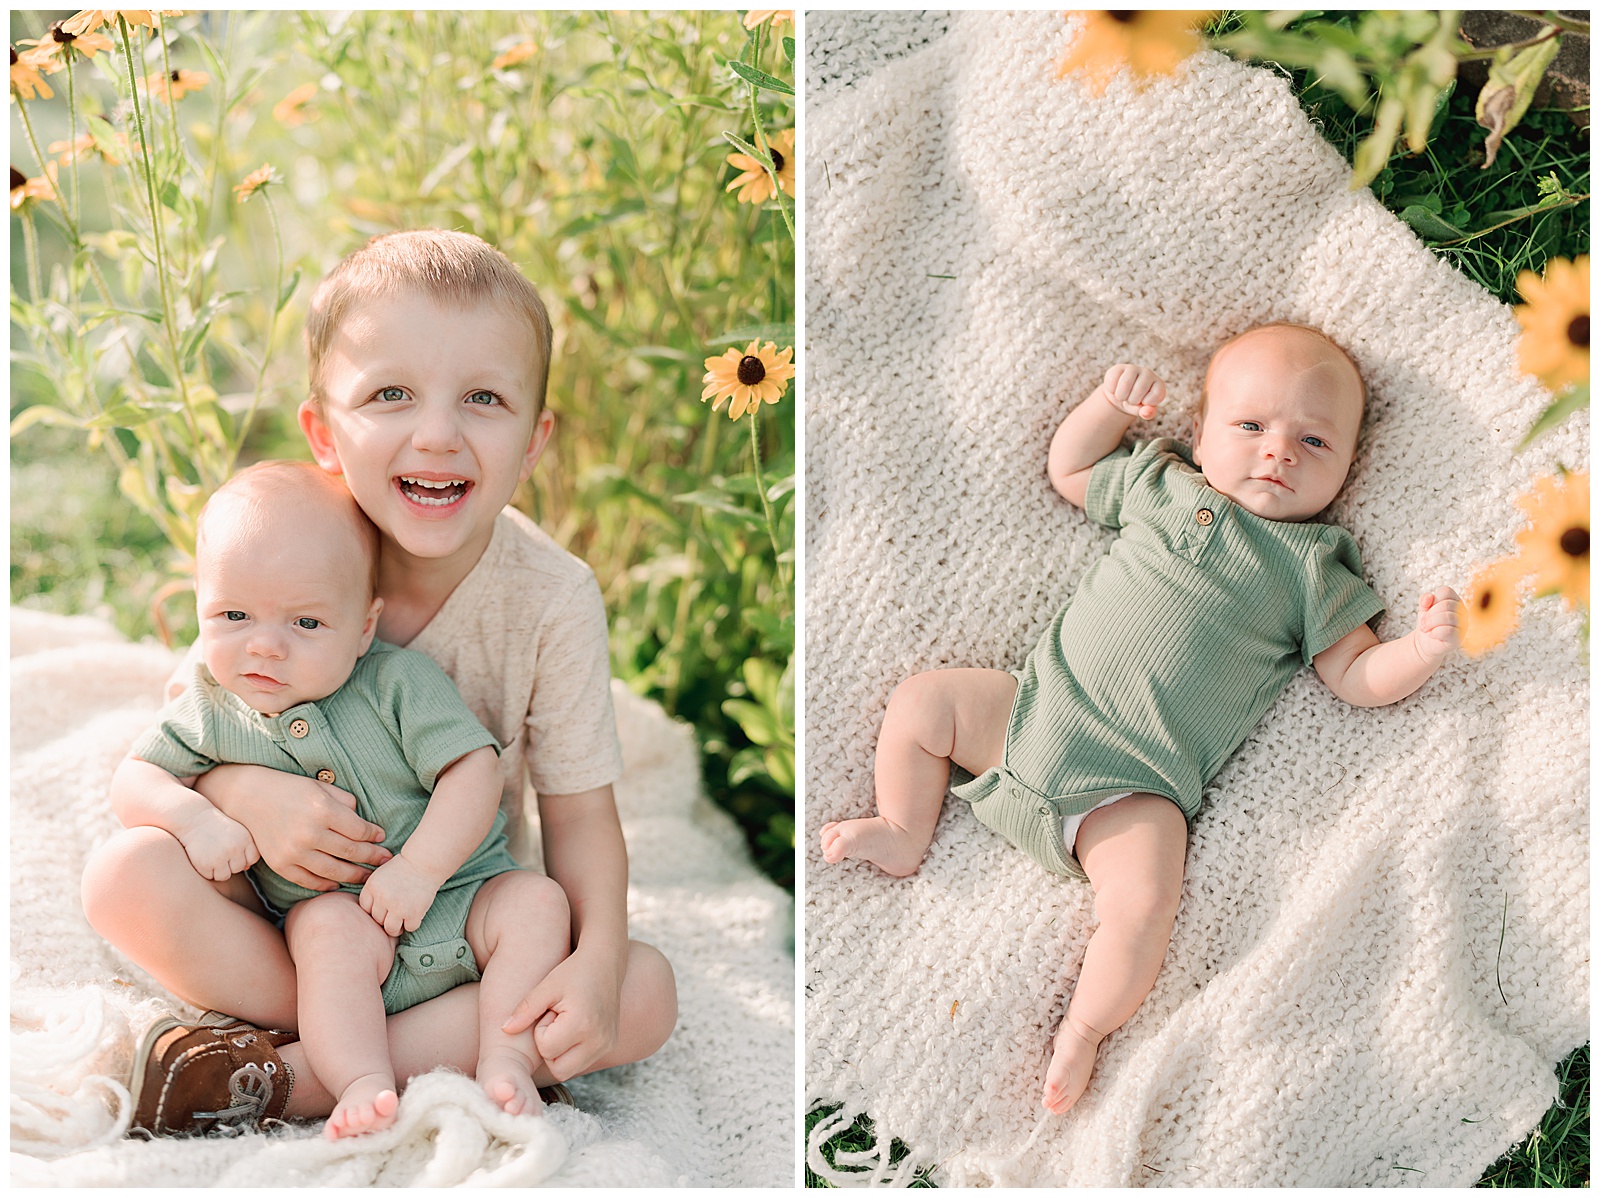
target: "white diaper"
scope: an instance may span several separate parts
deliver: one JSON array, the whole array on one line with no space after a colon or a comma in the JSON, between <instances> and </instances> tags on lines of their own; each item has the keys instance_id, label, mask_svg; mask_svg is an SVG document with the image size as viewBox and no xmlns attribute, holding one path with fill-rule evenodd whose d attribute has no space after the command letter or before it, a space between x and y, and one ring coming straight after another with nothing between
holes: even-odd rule
<instances>
[{"instance_id":1,"label":"white diaper","mask_svg":"<svg viewBox=\"0 0 1600 1198\"><path fill-rule=\"evenodd\" d=\"M1084 819L1091 812L1087 811L1077 815L1063 817L1063 842L1069 855L1075 855L1075 842L1080 827ZM1127 797L1134 792L1130 791L1108 797L1096 805L1091 811L1100 809Z\"/></svg>"}]
</instances>

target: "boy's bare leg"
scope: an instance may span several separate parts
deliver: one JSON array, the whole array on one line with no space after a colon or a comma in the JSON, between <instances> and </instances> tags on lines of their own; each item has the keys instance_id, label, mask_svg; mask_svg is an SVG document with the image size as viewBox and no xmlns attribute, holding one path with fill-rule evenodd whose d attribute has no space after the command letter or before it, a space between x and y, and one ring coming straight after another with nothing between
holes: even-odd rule
<instances>
[{"instance_id":1,"label":"boy's bare leg","mask_svg":"<svg viewBox=\"0 0 1600 1198\"><path fill-rule=\"evenodd\" d=\"M1077 986L1055 1038L1041 1101L1054 1113L1064 1112L1078 1100L1088 1085L1100 1041L1128 1020L1152 988L1167 949L1180 898L1187 843L1187 824L1181 810L1167 798L1138 793L1091 812L1079 826L1075 853L1092 883L1099 926L1088 942Z\"/></svg>"},{"instance_id":2,"label":"boy's bare leg","mask_svg":"<svg viewBox=\"0 0 1600 1198\"><path fill-rule=\"evenodd\" d=\"M898 686L890 699L876 749L874 769L876 817L826 823L819 832L824 859L832 863L848 858L866 859L893 876L907 876L918 868L929 845L943 802L952 761L975 775L1000 764L1009 717L1018 683L1005 671L982 669L945 669L916 674Z\"/></svg>"},{"instance_id":3,"label":"boy's bare leg","mask_svg":"<svg viewBox=\"0 0 1600 1198\"><path fill-rule=\"evenodd\" d=\"M286 943L297 968L300 1039L313 1071L338 1098L324 1130L330 1140L357 1135L393 1125L398 1109L398 1090L390 1057L381 989L393 962L395 941L360 907L356 896L340 890L301 902L290 911L285 928Z\"/></svg>"},{"instance_id":4,"label":"boy's bare leg","mask_svg":"<svg viewBox=\"0 0 1600 1198\"><path fill-rule=\"evenodd\" d=\"M534 1078L543 1064L536 1048L532 1028L512 1036L500 1030L519 1002L570 952L571 914L561 886L544 875L518 869L487 880L475 895L467 920L466 937L480 966L482 978L478 988L478 1056L474 1076L489 1097L510 1114L536 1113L541 1106Z\"/></svg>"},{"instance_id":5,"label":"boy's bare leg","mask_svg":"<svg viewBox=\"0 0 1600 1198\"><path fill-rule=\"evenodd\" d=\"M195 872L179 841L163 830L150 826L124 829L90 856L80 887L85 913L94 929L180 999L200 1008L218 1010L263 1027L293 1029L296 1025L296 976L281 932L270 920L246 877L238 874L222 882L212 882Z\"/></svg>"}]
</instances>

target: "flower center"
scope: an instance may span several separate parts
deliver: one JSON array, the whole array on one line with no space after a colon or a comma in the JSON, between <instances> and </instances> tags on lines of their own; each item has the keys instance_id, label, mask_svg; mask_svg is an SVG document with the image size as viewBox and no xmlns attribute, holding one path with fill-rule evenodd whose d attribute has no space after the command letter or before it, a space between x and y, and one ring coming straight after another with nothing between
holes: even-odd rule
<instances>
[{"instance_id":1,"label":"flower center","mask_svg":"<svg viewBox=\"0 0 1600 1198\"><path fill-rule=\"evenodd\" d=\"M1486 589L1481 596L1479 596L1477 605L1481 611L1486 610L1490 607L1493 600L1493 589Z\"/></svg>"},{"instance_id":2,"label":"flower center","mask_svg":"<svg viewBox=\"0 0 1600 1198\"><path fill-rule=\"evenodd\" d=\"M1570 322L1567 329L1567 336L1572 345L1588 348L1590 341L1590 334L1589 329L1590 317L1586 314L1577 317Z\"/></svg>"},{"instance_id":3,"label":"flower center","mask_svg":"<svg viewBox=\"0 0 1600 1198\"><path fill-rule=\"evenodd\" d=\"M1137 20L1140 13L1136 10L1110 10L1106 15L1116 22L1123 24L1134 24Z\"/></svg>"},{"instance_id":4,"label":"flower center","mask_svg":"<svg viewBox=\"0 0 1600 1198\"><path fill-rule=\"evenodd\" d=\"M740 361L737 371L737 378L740 383L747 386L753 386L761 382L766 377L766 370L761 359L754 356L745 356Z\"/></svg>"},{"instance_id":5,"label":"flower center","mask_svg":"<svg viewBox=\"0 0 1600 1198\"><path fill-rule=\"evenodd\" d=\"M13 166L11 169L11 189L14 190L25 185L27 179L23 173Z\"/></svg>"},{"instance_id":6,"label":"flower center","mask_svg":"<svg viewBox=\"0 0 1600 1198\"><path fill-rule=\"evenodd\" d=\"M768 150L772 160L774 173L781 173L784 167L785 160L781 152L769 144Z\"/></svg>"},{"instance_id":7,"label":"flower center","mask_svg":"<svg viewBox=\"0 0 1600 1198\"><path fill-rule=\"evenodd\" d=\"M171 70L169 75L170 81L175 83L180 81L180 71L176 69Z\"/></svg>"},{"instance_id":8,"label":"flower center","mask_svg":"<svg viewBox=\"0 0 1600 1198\"><path fill-rule=\"evenodd\" d=\"M16 65L18 61L18 56L13 46L10 50L10 63L12 66Z\"/></svg>"},{"instance_id":9,"label":"flower center","mask_svg":"<svg viewBox=\"0 0 1600 1198\"><path fill-rule=\"evenodd\" d=\"M1590 535L1588 529L1584 527L1574 527L1566 530L1559 539L1559 544L1562 551L1570 557L1577 558L1588 556Z\"/></svg>"},{"instance_id":10,"label":"flower center","mask_svg":"<svg viewBox=\"0 0 1600 1198\"><path fill-rule=\"evenodd\" d=\"M64 44L69 44L76 40L77 35L68 32L63 29L63 22L57 21L50 26L50 34L57 43Z\"/></svg>"}]
</instances>

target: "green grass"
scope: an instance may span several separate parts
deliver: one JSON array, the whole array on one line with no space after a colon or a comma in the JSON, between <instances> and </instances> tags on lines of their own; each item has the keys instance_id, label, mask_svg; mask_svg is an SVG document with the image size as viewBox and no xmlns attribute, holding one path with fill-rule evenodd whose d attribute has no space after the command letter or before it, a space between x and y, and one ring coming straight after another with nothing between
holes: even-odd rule
<instances>
[{"instance_id":1,"label":"green grass","mask_svg":"<svg viewBox=\"0 0 1600 1198\"><path fill-rule=\"evenodd\" d=\"M1506 140L1493 167L1483 170L1485 131L1475 123L1472 96L1457 87L1437 115L1428 147L1417 156L1397 151L1371 185L1374 195L1413 228L1432 251L1506 303L1517 303L1516 276L1523 270L1541 271L1548 259L1589 253L1590 204L1587 198L1549 205L1539 181L1553 176L1563 196L1586 197L1589 191L1589 134L1561 110L1531 110ZM1589 1185L1589 1044L1584 1044L1559 1064L1560 1097L1531 1137L1501 1158L1477 1183L1483 1187L1568 1187ZM1357 142L1370 130L1371 119L1353 112L1338 94L1317 84L1308 71L1290 71L1300 104L1327 139L1349 159ZM864 1117L824 1145L824 1154L870 1148L876 1140L871 1121ZM832 1109L824 1106L807 1115L807 1130ZM829 1186L807 1168L807 1187ZM895 1139L891 1158L904 1159L906 1145ZM914 1185L933 1186L924 1169ZM1348 26L1356 13L1335 18ZM1229 28L1226 18L1212 32Z\"/></svg>"}]
</instances>

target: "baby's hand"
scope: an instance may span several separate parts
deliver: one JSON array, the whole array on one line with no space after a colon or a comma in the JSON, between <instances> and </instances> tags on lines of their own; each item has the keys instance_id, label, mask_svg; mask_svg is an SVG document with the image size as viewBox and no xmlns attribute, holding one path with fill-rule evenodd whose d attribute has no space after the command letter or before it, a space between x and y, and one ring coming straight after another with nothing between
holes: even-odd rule
<instances>
[{"instance_id":1,"label":"baby's hand","mask_svg":"<svg viewBox=\"0 0 1600 1198\"><path fill-rule=\"evenodd\" d=\"M1166 392L1165 384L1154 372L1142 367L1128 364L1115 364L1107 371L1101 388L1111 405L1126 414L1149 420L1157 415L1157 406L1164 400Z\"/></svg>"},{"instance_id":2,"label":"baby's hand","mask_svg":"<svg viewBox=\"0 0 1600 1198\"><path fill-rule=\"evenodd\" d=\"M1416 632L1418 649L1425 659L1436 664L1441 662L1461 645L1462 603L1456 592L1447 586L1433 592L1423 594L1419 601L1419 613Z\"/></svg>"},{"instance_id":3,"label":"baby's hand","mask_svg":"<svg viewBox=\"0 0 1600 1198\"><path fill-rule=\"evenodd\" d=\"M200 875L213 881L221 881L246 870L259 859L259 853L251 835L244 826L209 806L191 828L185 828L179 839L191 863Z\"/></svg>"},{"instance_id":4,"label":"baby's hand","mask_svg":"<svg viewBox=\"0 0 1600 1198\"><path fill-rule=\"evenodd\" d=\"M361 890L358 901L361 907L392 937L416 929L433 902L439 885L401 852L375 869Z\"/></svg>"}]
</instances>

